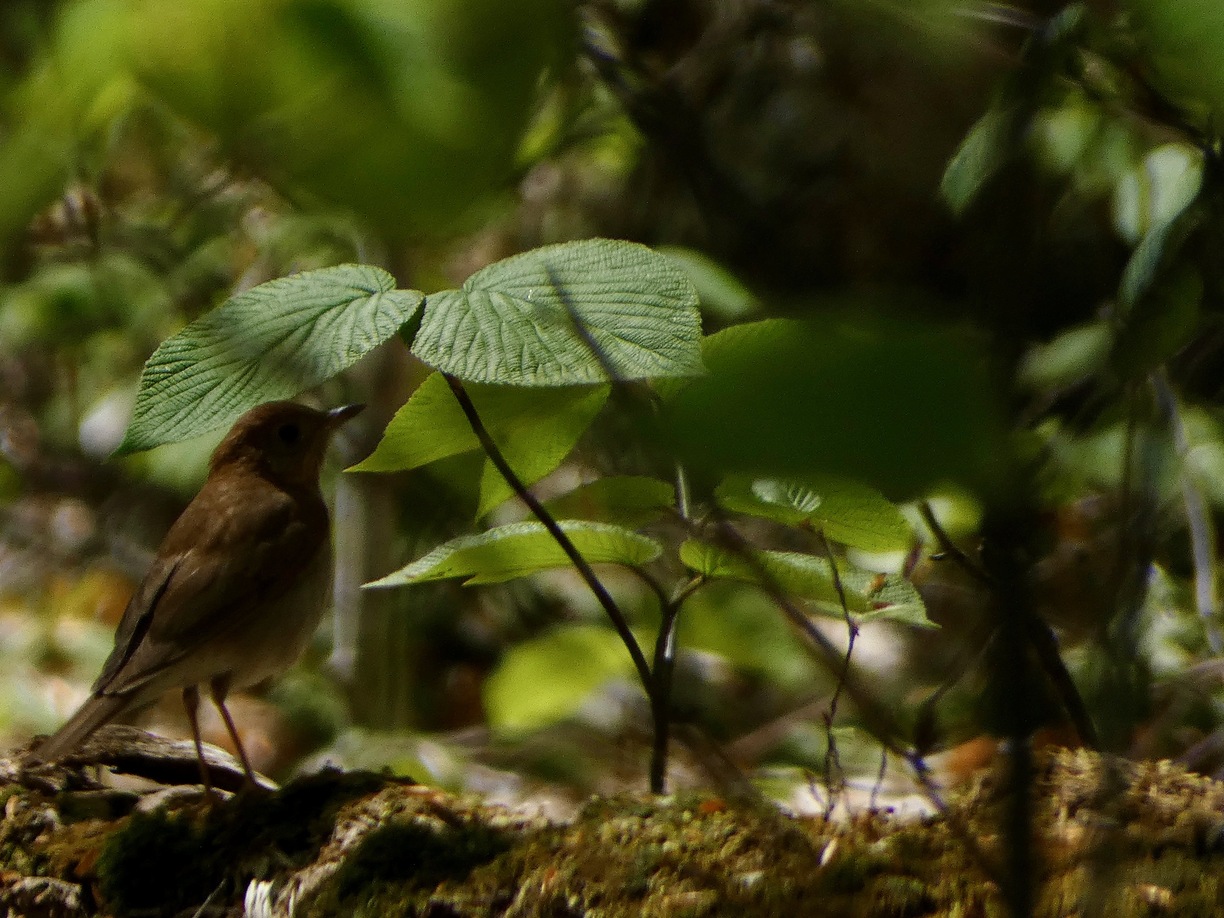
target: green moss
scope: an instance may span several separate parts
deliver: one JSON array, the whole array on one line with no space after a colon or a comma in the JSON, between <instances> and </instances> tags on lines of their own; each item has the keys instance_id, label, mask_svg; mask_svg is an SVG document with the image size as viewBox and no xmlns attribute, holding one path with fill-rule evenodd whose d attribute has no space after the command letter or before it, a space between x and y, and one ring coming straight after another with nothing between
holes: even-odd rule
<instances>
[{"instance_id":1,"label":"green moss","mask_svg":"<svg viewBox=\"0 0 1224 918\"><path fill-rule=\"evenodd\" d=\"M277 793L243 795L214 807L203 802L175 812L136 813L107 839L96 865L97 882L107 904L119 914L153 908L178 909L202 903L213 891L228 884L235 891L242 890L249 879L267 876L274 871L309 863L330 834L337 812L344 803L380 787L385 780L370 774L327 771L293 782Z\"/></svg>"},{"instance_id":2,"label":"green moss","mask_svg":"<svg viewBox=\"0 0 1224 918\"><path fill-rule=\"evenodd\" d=\"M100 855L97 865L98 886L108 906L120 915L147 910L163 910L167 915L201 902L218 886L223 873L214 861L215 851L207 844L207 833L186 813L170 814L158 811L153 813L135 813L123 828L111 836Z\"/></svg>"},{"instance_id":3,"label":"green moss","mask_svg":"<svg viewBox=\"0 0 1224 918\"><path fill-rule=\"evenodd\" d=\"M297 869L338 869L297 912L311 918L417 915L483 916L512 910L522 915L741 915L763 918L818 914L825 918L918 918L1005 918L1004 902L967 851L964 838L975 838L988 858L998 863L1006 845L998 832L1007 783L987 777L948 805L956 827L945 816L907 823L868 813L844 823L786 817L771 809L712 798L607 798L591 802L568 825L518 819L475 802L372 776L329 774L294 783L277 794L118 820L57 821L49 800L34 793L10 800L8 818L0 822L0 865L21 873L60 877L100 889L108 914L191 912L216 889L215 906L235 912L251 879L267 879L279 887ZM1122 777L1115 792L1099 794L1104 776L1096 757L1063 755L1042 764L1034 791L1036 847L1044 855L1034 878L1037 918L1060 918L1094 905L1113 918L1150 915L1207 916L1224 914L1224 855L1212 841L1224 802L1224 787L1161 763L1111 765Z\"/></svg>"},{"instance_id":4,"label":"green moss","mask_svg":"<svg viewBox=\"0 0 1224 918\"><path fill-rule=\"evenodd\" d=\"M432 888L447 880L462 880L476 867L491 860L507 848L509 844L502 834L478 823L454 827L437 828L415 820L386 826L371 833L349 857L335 879L338 895L342 899L357 892L370 881L393 880L412 888Z\"/></svg>"},{"instance_id":5,"label":"green moss","mask_svg":"<svg viewBox=\"0 0 1224 918\"><path fill-rule=\"evenodd\" d=\"M937 903L926 883L914 877L900 876L883 877L880 882L874 885L871 913L882 918L913 918L917 916L930 914L936 907Z\"/></svg>"},{"instance_id":6,"label":"green moss","mask_svg":"<svg viewBox=\"0 0 1224 918\"><path fill-rule=\"evenodd\" d=\"M311 915L356 915L415 914L429 904L445 900L452 889L461 899L470 900L471 896L461 890L474 870L494 860L510 847L510 836L478 820L459 817L439 820L435 811L426 810L398 817L368 834L345 859L345 863L310 908Z\"/></svg>"}]
</instances>

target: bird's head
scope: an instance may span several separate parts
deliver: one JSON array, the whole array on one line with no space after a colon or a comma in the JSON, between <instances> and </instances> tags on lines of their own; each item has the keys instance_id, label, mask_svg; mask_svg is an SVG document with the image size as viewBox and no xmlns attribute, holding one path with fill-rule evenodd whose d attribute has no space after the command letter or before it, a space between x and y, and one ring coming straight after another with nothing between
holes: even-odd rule
<instances>
[{"instance_id":1,"label":"bird's head","mask_svg":"<svg viewBox=\"0 0 1224 918\"><path fill-rule=\"evenodd\" d=\"M259 405L242 415L213 453L210 462L210 475L231 468L247 467L283 485L310 487L317 483L325 452L332 432L365 408L358 403L324 412L294 402L277 401Z\"/></svg>"}]
</instances>

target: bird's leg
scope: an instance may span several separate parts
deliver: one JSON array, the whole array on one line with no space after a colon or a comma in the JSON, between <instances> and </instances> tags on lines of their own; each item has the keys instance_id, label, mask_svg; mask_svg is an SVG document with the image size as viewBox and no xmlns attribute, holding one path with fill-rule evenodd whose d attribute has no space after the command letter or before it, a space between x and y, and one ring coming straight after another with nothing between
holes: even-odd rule
<instances>
[{"instance_id":1,"label":"bird's leg","mask_svg":"<svg viewBox=\"0 0 1224 918\"><path fill-rule=\"evenodd\" d=\"M201 782L205 790L206 797L212 802L216 801L204 755L198 720L199 693L196 685L191 685L184 688L182 692L183 703L187 714L191 729L200 772Z\"/></svg>"},{"instance_id":2,"label":"bird's leg","mask_svg":"<svg viewBox=\"0 0 1224 918\"><path fill-rule=\"evenodd\" d=\"M213 701L222 717L230 737L234 745L244 771L246 785L250 788L258 787L252 768L231 716L224 702L229 689L230 679L228 675L223 675L214 678L211 682L211 693Z\"/></svg>"}]
</instances>

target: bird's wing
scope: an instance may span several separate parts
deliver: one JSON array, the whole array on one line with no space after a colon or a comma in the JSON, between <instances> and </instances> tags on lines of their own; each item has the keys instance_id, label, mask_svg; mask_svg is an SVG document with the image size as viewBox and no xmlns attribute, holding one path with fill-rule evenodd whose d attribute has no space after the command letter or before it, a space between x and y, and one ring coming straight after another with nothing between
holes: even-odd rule
<instances>
[{"instance_id":1,"label":"bird's wing","mask_svg":"<svg viewBox=\"0 0 1224 918\"><path fill-rule=\"evenodd\" d=\"M114 646L92 688L92 692L97 693L105 689L136 647L140 644L152 621L152 614L167 589L178 559L158 557L143 579L127 605L116 633Z\"/></svg>"},{"instance_id":2,"label":"bird's wing","mask_svg":"<svg viewBox=\"0 0 1224 918\"><path fill-rule=\"evenodd\" d=\"M291 589L304 566L328 540L324 506L307 504L272 486L244 489L238 500L223 487L211 487L209 482L176 522L159 549L158 557L125 610L113 651L93 689L106 694L131 692L206 640L222 635L239 625L262 604Z\"/></svg>"}]
</instances>

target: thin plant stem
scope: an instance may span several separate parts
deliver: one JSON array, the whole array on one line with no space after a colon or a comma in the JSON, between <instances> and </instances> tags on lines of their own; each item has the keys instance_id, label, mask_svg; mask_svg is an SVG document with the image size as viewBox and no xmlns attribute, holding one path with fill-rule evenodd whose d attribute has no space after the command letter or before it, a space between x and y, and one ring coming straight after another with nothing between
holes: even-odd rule
<instances>
[{"instance_id":1,"label":"thin plant stem","mask_svg":"<svg viewBox=\"0 0 1224 918\"><path fill-rule=\"evenodd\" d=\"M805 613L799 609L762 564L749 544L732 526L721 520L714 525L718 541L743 560L750 568L758 584L792 624L806 637L808 649L814 652L819 662L831 673L842 673L844 654L811 621ZM877 699L862 688L850 673L843 681L842 694L851 700L874 735L899 755L906 755L899 743L900 729L897 722Z\"/></svg>"},{"instance_id":2,"label":"thin plant stem","mask_svg":"<svg viewBox=\"0 0 1224 918\"><path fill-rule=\"evenodd\" d=\"M651 698L655 722L650 773L651 788L657 793L665 792L667 762L671 728L670 702L676 652L675 629L680 609L684 601L706 582L704 577L695 577L669 597L660 583L646 571L635 568L631 568L658 598L661 616L659 631L656 640L651 668L654 693Z\"/></svg>"},{"instance_id":3,"label":"thin plant stem","mask_svg":"<svg viewBox=\"0 0 1224 918\"><path fill-rule=\"evenodd\" d=\"M888 759L888 751L885 747L881 746L881 754L880 765L873 785L868 804L868 809L872 812L876 811L877 807L878 796L883 787L887 769Z\"/></svg>"},{"instance_id":4,"label":"thin plant stem","mask_svg":"<svg viewBox=\"0 0 1224 918\"><path fill-rule=\"evenodd\" d=\"M1166 419L1179 465L1179 476L1194 568L1194 589L1195 603L1211 651L1218 656L1224 649L1224 640L1217 624L1220 602L1217 581L1218 570L1215 561L1215 532L1201 491L1193 480L1188 460L1190 447L1180 404L1170 385L1167 374L1162 370L1152 373L1151 382L1159 406Z\"/></svg>"},{"instance_id":5,"label":"thin plant stem","mask_svg":"<svg viewBox=\"0 0 1224 918\"><path fill-rule=\"evenodd\" d=\"M1066 667L1053 632L1047 623L1028 610L1025 614L1021 633L1026 642L1032 647L1044 672L1057 691L1065 711L1083 743L1094 750L1100 747L1099 735L1083 697ZM998 580L967 555L953 542L935 516L929 502L924 501L919 504L919 511L940 547L940 551L952 559L980 583L990 589L997 599L1006 601Z\"/></svg>"},{"instance_id":6,"label":"thin plant stem","mask_svg":"<svg viewBox=\"0 0 1224 918\"><path fill-rule=\"evenodd\" d=\"M951 558L976 580L987 586L993 586L990 576L961 549L957 546L937 519L929 502L924 500L918 504L919 511L924 521L939 545L941 553Z\"/></svg>"},{"instance_id":7,"label":"thin plant stem","mask_svg":"<svg viewBox=\"0 0 1224 918\"><path fill-rule=\"evenodd\" d=\"M1009 790L1001 821L1006 861L1002 891L1013 918L1029 918L1032 914L1035 853L1032 835L1034 812L1033 787L1035 776L1034 756L1030 740L1036 718L1036 682L1025 645L1033 640L1032 620L1036 618L1031 603L1029 576L1025 549L1032 526L1027 507L1021 503L994 510L983 523L983 561L995 584L998 630L991 662L991 695L999 722L1003 725L1009 744L1007 752Z\"/></svg>"},{"instance_id":8,"label":"thin plant stem","mask_svg":"<svg viewBox=\"0 0 1224 918\"><path fill-rule=\"evenodd\" d=\"M838 676L834 691L824 716L826 736L825 778L829 796L825 817L831 818L836 799L833 784L835 769L841 776L841 789L844 789L845 781L833 727L842 693L849 675L853 652L859 631L850 614L843 584L832 549L823 530L817 530L816 534L821 547L829 562L833 581L847 628L848 640L841 672Z\"/></svg>"},{"instance_id":9,"label":"thin plant stem","mask_svg":"<svg viewBox=\"0 0 1224 918\"><path fill-rule=\"evenodd\" d=\"M900 743L900 727L877 698L848 675L843 681L843 695L852 701L869 731L886 750L896 755L909 765L925 796L947 821L950 830L990 880L1000 886L1002 874L998 866L977 841L970 830L946 803L931 776L923 758ZM808 649L814 653L818 662L831 672L840 672L843 655L808 619L763 566L746 540L725 521L717 520L714 528L720 542L748 564L761 587L786 617L808 640Z\"/></svg>"},{"instance_id":10,"label":"thin plant stem","mask_svg":"<svg viewBox=\"0 0 1224 918\"><path fill-rule=\"evenodd\" d=\"M674 467L674 488L677 504L677 511L680 517L687 520L691 518L688 474L683 464L677 462Z\"/></svg>"},{"instance_id":11,"label":"thin plant stem","mask_svg":"<svg viewBox=\"0 0 1224 918\"><path fill-rule=\"evenodd\" d=\"M526 487L511 467L487 430L461 381L449 374L443 374L479 441L492 462L510 486L563 550L606 612L626 647L649 699L653 702L654 691L652 674L648 663L622 612L588 563L552 516Z\"/></svg>"},{"instance_id":12,"label":"thin plant stem","mask_svg":"<svg viewBox=\"0 0 1224 918\"><path fill-rule=\"evenodd\" d=\"M650 785L653 793L665 793L666 777L671 720L671 697L675 660L675 623L680 607L678 603L668 603L664 608L659 631L656 640L653 665L654 689L652 700L654 711L654 728L650 772Z\"/></svg>"}]
</instances>

